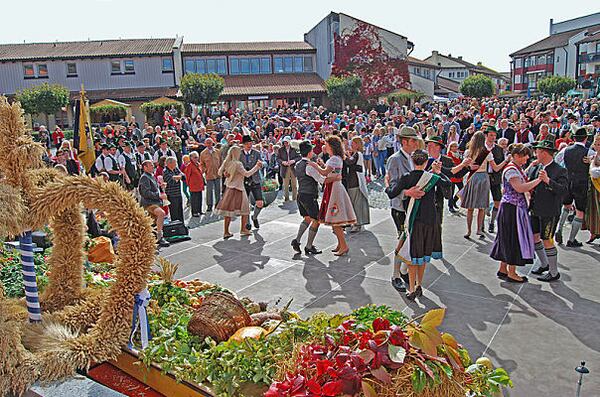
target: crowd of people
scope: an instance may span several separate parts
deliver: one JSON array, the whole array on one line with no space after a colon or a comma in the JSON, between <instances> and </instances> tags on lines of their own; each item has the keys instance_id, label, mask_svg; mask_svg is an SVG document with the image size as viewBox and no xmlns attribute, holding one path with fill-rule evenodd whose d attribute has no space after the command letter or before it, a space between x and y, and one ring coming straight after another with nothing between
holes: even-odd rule
<instances>
[{"instance_id":1,"label":"crowd of people","mask_svg":"<svg viewBox=\"0 0 600 397\"><path fill-rule=\"evenodd\" d=\"M230 226L233 217L241 217L240 235L247 235L260 227L259 216L264 206L262 187L266 178L278 180L284 201L295 200L302 218L297 235L291 242L292 249L301 254L301 240L307 229L309 234L304 249L306 256L322 252L313 244L320 224L331 225L338 242L334 255L349 254L345 233L360 233L370 221L368 185L384 185L390 200L391 215L399 236L391 284L413 301L423 293L422 282L427 263L443 257L442 227L446 207L449 213L466 212L465 238L494 239L491 257L501 262L496 276L507 282L522 283L528 279L516 272L516 268L537 261L533 272L542 281L559 281L556 243L575 248L583 246L576 238L581 229L590 231L589 244L600 237L600 102L596 99L537 99L465 98L444 102L416 103L409 106L381 102L367 110L349 107L337 113L321 107L295 107L248 110L230 109L217 116L178 117L166 111L161 125L140 125L134 119L125 125L111 125L95 128L96 162L90 173L119 183L139 196L142 205L156 218L159 245L167 245L161 234L164 219L184 222L184 205L190 206L192 218L213 212L224 217L224 239L232 237ZM59 132L49 135L44 128L39 139L57 152L49 159L70 174L80 173L76 152ZM567 220L571 223L567 238L562 238Z\"/></svg>"}]
</instances>

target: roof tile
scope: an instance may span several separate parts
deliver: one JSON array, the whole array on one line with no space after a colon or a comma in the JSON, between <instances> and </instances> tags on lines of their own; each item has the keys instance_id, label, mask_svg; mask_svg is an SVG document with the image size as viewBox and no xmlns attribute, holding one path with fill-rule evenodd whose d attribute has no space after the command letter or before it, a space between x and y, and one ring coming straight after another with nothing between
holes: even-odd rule
<instances>
[{"instance_id":1,"label":"roof tile","mask_svg":"<svg viewBox=\"0 0 600 397\"><path fill-rule=\"evenodd\" d=\"M326 93L323 80L315 73L306 73L304 74L283 74L223 76L225 81L225 87L221 95L222 96L270 95L294 93Z\"/></svg>"},{"instance_id":2,"label":"roof tile","mask_svg":"<svg viewBox=\"0 0 600 397\"><path fill-rule=\"evenodd\" d=\"M316 49L309 44L303 41L279 41L277 42L246 42L214 43L184 43L182 50L183 53L224 53L224 52L233 53L237 52L244 53L253 53L285 51L316 51Z\"/></svg>"}]
</instances>

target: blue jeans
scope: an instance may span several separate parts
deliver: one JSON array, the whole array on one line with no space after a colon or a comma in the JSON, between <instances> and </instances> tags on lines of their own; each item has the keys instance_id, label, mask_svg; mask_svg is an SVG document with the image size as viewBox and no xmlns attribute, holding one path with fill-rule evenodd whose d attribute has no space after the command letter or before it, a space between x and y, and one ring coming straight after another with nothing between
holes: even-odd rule
<instances>
[{"instance_id":1,"label":"blue jeans","mask_svg":"<svg viewBox=\"0 0 600 397\"><path fill-rule=\"evenodd\" d=\"M385 176L386 174L385 163L387 152L387 150L378 150L378 156L374 157L375 161L375 164L377 172L380 176Z\"/></svg>"}]
</instances>

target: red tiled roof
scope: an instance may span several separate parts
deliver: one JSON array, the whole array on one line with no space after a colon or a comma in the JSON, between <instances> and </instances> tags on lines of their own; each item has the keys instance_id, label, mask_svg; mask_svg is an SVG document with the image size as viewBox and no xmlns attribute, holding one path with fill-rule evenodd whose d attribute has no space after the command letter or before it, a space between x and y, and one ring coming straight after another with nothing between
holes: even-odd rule
<instances>
[{"instance_id":1,"label":"red tiled roof","mask_svg":"<svg viewBox=\"0 0 600 397\"><path fill-rule=\"evenodd\" d=\"M3 44L0 45L0 61L10 61L52 59L67 59L101 57L128 56L161 55L171 54L175 39L125 39L123 40L106 40L88 41L41 43Z\"/></svg>"},{"instance_id":2,"label":"red tiled roof","mask_svg":"<svg viewBox=\"0 0 600 397\"><path fill-rule=\"evenodd\" d=\"M323 80L315 73L306 73L304 74L280 74L223 76L225 83L225 87L221 95L222 97L235 96L262 95L289 94L316 93L326 93Z\"/></svg>"},{"instance_id":3,"label":"red tiled roof","mask_svg":"<svg viewBox=\"0 0 600 397\"><path fill-rule=\"evenodd\" d=\"M410 64L417 65L428 68L436 68L436 66L414 57L408 56L407 58L407 62Z\"/></svg>"},{"instance_id":4,"label":"red tiled roof","mask_svg":"<svg viewBox=\"0 0 600 397\"><path fill-rule=\"evenodd\" d=\"M594 32L599 29L600 29L600 25L595 25L585 28L577 29L569 31L563 32L557 34L551 35L543 39L517 51L510 54L511 57L518 55L521 55L553 49L557 47L561 47L567 45L570 38L575 35L585 30L590 30L588 31Z\"/></svg>"},{"instance_id":5,"label":"red tiled roof","mask_svg":"<svg viewBox=\"0 0 600 397\"><path fill-rule=\"evenodd\" d=\"M442 90L443 91L457 93L459 92L460 83L453 80L438 76L437 79L437 83L436 92L438 88Z\"/></svg>"},{"instance_id":6,"label":"red tiled roof","mask_svg":"<svg viewBox=\"0 0 600 397\"><path fill-rule=\"evenodd\" d=\"M169 97L174 98L177 94L177 88L163 87L152 87L150 88L137 88L117 89L95 90L86 91L86 95L89 100L93 102L105 99L110 99L122 101L141 100L151 100L162 97ZM79 99L79 94L78 90L70 93L71 99Z\"/></svg>"},{"instance_id":7,"label":"red tiled roof","mask_svg":"<svg viewBox=\"0 0 600 397\"><path fill-rule=\"evenodd\" d=\"M236 42L224 43L184 43L182 49L182 53L207 54L236 53L255 53L278 52L314 52L317 50L309 44L303 41L281 41L277 42Z\"/></svg>"}]
</instances>

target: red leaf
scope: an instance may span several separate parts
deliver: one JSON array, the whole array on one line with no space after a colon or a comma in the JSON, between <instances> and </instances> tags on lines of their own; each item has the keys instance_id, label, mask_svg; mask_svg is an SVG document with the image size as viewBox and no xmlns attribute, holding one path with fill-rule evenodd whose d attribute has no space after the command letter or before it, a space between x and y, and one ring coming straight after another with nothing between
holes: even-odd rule
<instances>
[{"instance_id":1,"label":"red leaf","mask_svg":"<svg viewBox=\"0 0 600 397\"><path fill-rule=\"evenodd\" d=\"M322 388L322 395L325 396L338 396L342 391L342 382L338 380L339 381L332 381L325 384Z\"/></svg>"},{"instance_id":2,"label":"red leaf","mask_svg":"<svg viewBox=\"0 0 600 397\"><path fill-rule=\"evenodd\" d=\"M431 369L425 362L418 359L415 359L415 363L429 376L433 379L434 379L434 375L432 370Z\"/></svg>"},{"instance_id":3,"label":"red leaf","mask_svg":"<svg viewBox=\"0 0 600 397\"><path fill-rule=\"evenodd\" d=\"M326 360L321 360L317 361L316 365L317 369L317 375L318 377L326 373L329 368L331 367L332 363L331 361L324 359Z\"/></svg>"},{"instance_id":4,"label":"red leaf","mask_svg":"<svg viewBox=\"0 0 600 397\"><path fill-rule=\"evenodd\" d=\"M385 367L381 366L380 367L376 369L372 369L371 372L375 378L379 380L385 384L389 384L392 380L390 375L385 368Z\"/></svg>"},{"instance_id":5,"label":"red leaf","mask_svg":"<svg viewBox=\"0 0 600 397\"><path fill-rule=\"evenodd\" d=\"M389 330L391 324L389 320L381 318L378 318L373 321L373 328L375 332L381 331L384 330Z\"/></svg>"},{"instance_id":6,"label":"red leaf","mask_svg":"<svg viewBox=\"0 0 600 397\"><path fill-rule=\"evenodd\" d=\"M317 395L321 395L322 393L322 389L319 383L314 379L309 379L306 384L306 387L308 391L312 394Z\"/></svg>"},{"instance_id":7,"label":"red leaf","mask_svg":"<svg viewBox=\"0 0 600 397\"><path fill-rule=\"evenodd\" d=\"M399 346L403 345L403 344L407 339L408 341L408 335L404 333L400 326L393 326L390 333L389 340L392 345Z\"/></svg>"}]
</instances>

